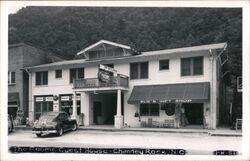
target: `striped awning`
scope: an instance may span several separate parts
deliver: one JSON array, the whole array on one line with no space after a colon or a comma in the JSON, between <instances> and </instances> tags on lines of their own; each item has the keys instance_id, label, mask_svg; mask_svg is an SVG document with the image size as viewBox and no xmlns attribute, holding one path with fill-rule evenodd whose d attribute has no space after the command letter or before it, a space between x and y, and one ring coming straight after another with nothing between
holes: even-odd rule
<instances>
[{"instance_id":1,"label":"striped awning","mask_svg":"<svg viewBox=\"0 0 250 161\"><path fill-rule=\"evenodd\" d=\"M128 101L128 103L156 103L154 102L163 103L201 103L208 100L209 98L209 82L203 82L201 83L195 83L175 84L151 85L141 86L134 86L133 90L130 97Z\"/></svg>"}]
</instances>

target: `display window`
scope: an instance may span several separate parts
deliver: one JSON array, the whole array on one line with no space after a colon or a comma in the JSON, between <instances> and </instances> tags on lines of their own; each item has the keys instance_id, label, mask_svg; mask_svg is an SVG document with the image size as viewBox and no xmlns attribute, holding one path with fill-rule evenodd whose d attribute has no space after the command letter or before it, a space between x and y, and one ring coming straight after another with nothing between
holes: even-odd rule
<instances>
[{"instance_id":1,"label":"display window","mask_svg":"<svg viewBox=\"0 0 250 161\"><path fill-rule=\"evenodd\" d=\"M70 115L74 114L73 113L73 96L72 94L70 95L61 95L60 98L60 110L65 112L69 114ZM81 111L80 110L80 95L77 95L77 115L80 115Z\"/></svg>"}]
</instances>

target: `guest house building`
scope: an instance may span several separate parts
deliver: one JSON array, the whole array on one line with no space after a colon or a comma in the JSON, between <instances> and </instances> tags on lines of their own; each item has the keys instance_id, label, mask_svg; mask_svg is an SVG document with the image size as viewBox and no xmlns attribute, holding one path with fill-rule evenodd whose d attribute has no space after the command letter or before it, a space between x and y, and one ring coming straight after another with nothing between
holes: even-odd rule
<instances>
[{"instance_id":1,"label":"guest house building","mask_svg":"<svg viewBox=\"0 0 250 161\"><path fill-rule=\"evenodd\" d=\"M102 40L94 44L77 53L78 59L28 67L26 69L29 73L29 84L30 88L29 97L29 119L35 121L42 113L50 111L66 111L72 118L76 118L79 124L84 126L99 125L110 125L116 128L129 127L165 127L182 128L182 126L187 126L194 125L203 128L215 129L219 122L220 112L225 109L225 84L222 78L228 73L223 71L223 65L227 61L221 57L227 52L227 43L222 43L205 45L171 49L143 52L139 52L129 46L124 45L104 40Z\"/></svg>"}]
</instances>

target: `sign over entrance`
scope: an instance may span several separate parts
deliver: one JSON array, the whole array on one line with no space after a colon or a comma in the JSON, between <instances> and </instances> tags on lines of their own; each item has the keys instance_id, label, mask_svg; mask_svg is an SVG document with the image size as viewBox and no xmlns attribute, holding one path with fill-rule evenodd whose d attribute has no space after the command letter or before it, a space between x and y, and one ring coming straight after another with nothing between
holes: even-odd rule
<instances>
[{"instance_id":1,"label":"sign over entrance","mask_svg":"<svg viewBox=\"0 0 250 161\"><path fill-rule=\"evenodd\" d=\"M109 72L114 73L118 73L116 72L118 71L113 68L100 64L99 67L99 69Z\"/></svg>"},{"instance_id":2,"label":"sign over entrance","mask_svg":"<svg viewBox=\"0 0 250 161\"><path fill-rule=\"evenodd\" d=\"M99 81L106 83L111 82L111 76L113 76L115 72L116 74L117 72L118 71L113 68L100 64L99 67L98 77Z\"/></svg>"}]
</instances>

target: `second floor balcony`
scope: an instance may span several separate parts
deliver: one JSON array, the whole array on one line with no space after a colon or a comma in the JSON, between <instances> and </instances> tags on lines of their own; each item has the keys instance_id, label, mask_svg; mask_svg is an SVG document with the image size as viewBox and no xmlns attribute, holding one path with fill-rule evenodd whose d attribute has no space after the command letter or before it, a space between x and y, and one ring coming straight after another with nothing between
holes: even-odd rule
<instances>
[{"instance_id":1,"label":"second floor balcony","mask_svg":"<svg viewBox=\"0 0 250 161\"><path fill-rule=\"evenodd\" d=\"M107 82L102 82L97 78L93 78L79 79L75 79L73 82L73 87L74 89L78 89L99 88L115 88L117 87L128 88L128 80L129 80L127 76L123 76L119 75L117 76L111 76L109 81Z\"/></svg>"}]
</instances>

